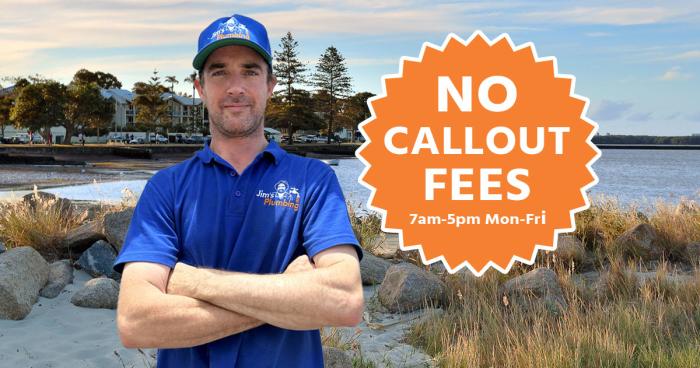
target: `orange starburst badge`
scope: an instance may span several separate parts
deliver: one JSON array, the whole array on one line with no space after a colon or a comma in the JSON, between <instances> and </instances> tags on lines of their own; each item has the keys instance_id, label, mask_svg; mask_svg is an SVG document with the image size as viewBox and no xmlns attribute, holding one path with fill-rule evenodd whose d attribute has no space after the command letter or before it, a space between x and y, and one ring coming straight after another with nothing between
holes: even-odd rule
<instances>
[{"instance_id":1,"label":"orange starburst badge","mask_svg":"<svg viewBox=\"0 0 700 368\"><path fill-rule=\"evenodd\" d=\"M539 58L532 42L515 47L507 33L491 41L478 30L466 41L451 33L440 47L425 42L418 58L401 58L399 74L383 77L383 94L368 101L373 115L359 126L367 141L356 152L366 167L359 180L373 192L367 206L383 213L383 230L399 233L401 250L419 249L424 264L442 261L451 273L467 266L475 275L481 275L491 266L506 274L516 260L532 265L538 249L555 250L558 234L574 230L574 214L590 206L585 191L599 181L590 166L601 154L590 141L598 126L585 116L589 100L574 93L575 77L558 74L555 57Z\"/></svg>"}]
</instances>

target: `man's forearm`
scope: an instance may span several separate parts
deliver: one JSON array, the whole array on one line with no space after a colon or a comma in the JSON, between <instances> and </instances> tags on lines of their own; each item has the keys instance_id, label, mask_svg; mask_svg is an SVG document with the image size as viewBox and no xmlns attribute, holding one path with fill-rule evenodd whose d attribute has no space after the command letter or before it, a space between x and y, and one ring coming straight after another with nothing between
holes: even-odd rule
<instances>
[{"instance_id":1,"label":"man's forearm","mask_svg":"<svg viewBox=\"0 0 700 368\"><path fill-rule=\"evenodd\" d=\"M288 274L262 275L202 269L197 270L199 276L194 286L185 291L185 295L208 302L229 310L240 313L282 328L301 330L316 329L325 326L348 326L357 324L363 307L362 290L359 278L359 268L356 263L340 263L330 267ZM342 273L343 278L336 277Z\"/></svg>"},{"instance_id":2,"label":"man's forearm","mask_svg":"<svg viewBox=\"0 0 700 368\"><path fill-rule=\"evenodd\" d=\"M176 348L196 346L260 326L263 322L247 316L221 308L201 300L179 295L170 295L151 290L148 298L128 307L119 306L117 320L123 344L130 348ZM138 292L136 289L130 292Z\"/></svg>"}]
</instances>

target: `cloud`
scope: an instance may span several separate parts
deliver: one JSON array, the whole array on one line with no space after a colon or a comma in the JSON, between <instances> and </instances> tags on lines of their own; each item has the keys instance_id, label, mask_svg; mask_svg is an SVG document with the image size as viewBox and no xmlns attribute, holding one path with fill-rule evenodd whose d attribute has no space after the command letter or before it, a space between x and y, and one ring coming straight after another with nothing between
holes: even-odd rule
<instances>
[{"instance_id":1,"label":"cloud","mask_svg":"<svg viewBox=\"0 0 700 368\"><path fill-rule=\"evenodd\" d=\"M652 113L650 112L638 112L630 115L626 118L626 120L640 122L646 122L652 119Z\"/></svg>"},{"instance_id":2,"label":"cloud","mask_svg":"<svg viewBox=\"0 0 700 368\"><path fill-rule=\"evenodd\" d=\"M666 120L674 120L680 117L681 117L682 114L679 112L675 112L670 114L665 117Z\"/></svg>"},{"instance_id":3,"label":"cloud","mask_svg":"<svg viewBox=\"0 0 700 368\"><path fill-rule=\"evenodd\" d=\"M657 79L664 81L669 81L686 80L690 79L694 76L689 73L683 73L680 66L673 66Z\"/></svg>"},{"instance_id":4,"label":"cloud","mask_svg":"<svg viewBox=\"0 0 700 368\"><path fill-rule=\"evenodd\" d=\"M350 66L367 66L388 65L394 65L398 68L400 62L400 58L346 58L346 64Z\"/></svg>"},{"instance_id":5,"label":"cloud","mask_svg":"<svg viewBox=\"0 0 700 368\"><path fill-rule=\"evenodd\" d=\"M652 7L578 7L571 9L564 9L549 11L536 11L523 14L522 17L533 20L546 21L556 23L595 24L603 24L623 26L662 23L673 21L686 13L681 9L671 9L667 7L657 6Z\"/></svg>"},{"instance_id":6,"label":"cloud","mask_svg":"<svg viewBox=\"0 0 700 368\"><path fill-rule=\"evenodd\" d=\"M593 120L617 120L623 117L632 107L633 103L626 102L622 101L618 102L603 99L598 103L592 106L590 115Z\"/></svg>"},{"instance_id":7,"label":"cloud","mask_svg":"<svg viewBox=\"0 0 700 368\"><path fill-rule=\"evenodd\" d=\"M686 117L687 119L691 121L700 122L700 111L696 112L687 114Z\"/></svg>"},{"instance_id":8,"label":"cloud","mask_svg":"<svg viewBox=\"0 0 700 368\"><path fill-rule=\"evenodd\" d=\"M611 33L605 32L589 32L584 34L587 36L590 37L607 37L612 35Z\"/></svg>"},{"instance_id":9,"label":"cloud","mask_svg":"<svg viewBox=\"0 0 700 368\"><path fill-rule=\"evenodd\" d=\"M668 60L700 60L700 50L693 50L689 51L678 54L672 55L665 59Z\"/></svg>"}]
</instances>

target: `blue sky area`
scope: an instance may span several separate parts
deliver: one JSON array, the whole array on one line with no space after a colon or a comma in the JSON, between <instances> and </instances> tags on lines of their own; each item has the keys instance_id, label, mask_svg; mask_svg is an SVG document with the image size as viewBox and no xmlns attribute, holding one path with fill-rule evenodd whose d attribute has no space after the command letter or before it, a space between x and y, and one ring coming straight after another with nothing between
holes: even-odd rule
<instances>
[{"instance_id":1,"label":"blue sky area","mask_svg":"<svg viewBox=\"0 0 700 368\"><path fill-rule=\"evenodd\" d=\"M381 75L397 73L400 56L417 56L424 41L440 44L451 31L466 39L478 28L491 38L507 32L516 44L533 41L540 56L557 56L560 72L577 76L576 92L591 99L589 115L600 124L600 133L670 135L700 134L700 1L481 1L338 1L324 0L291 2L268 0L249 2L217 1L135 0L113 1L85 0L60 1L46 0L1 0L0 5L0 78L37 73L67 83L79 68L114 73L129 90L135 82L147 80L155 67L161 76L174 75L181 81L175 90L191 92L191 85L182 82L190 72L199 32L216 18L237 13L256 18L268 27L273 49L277 48L281 37L289 30L299 42L301 57L311 70L326 47L333 45L346 57L355 91L381 92Z\"/></svg>"}]
</instances>

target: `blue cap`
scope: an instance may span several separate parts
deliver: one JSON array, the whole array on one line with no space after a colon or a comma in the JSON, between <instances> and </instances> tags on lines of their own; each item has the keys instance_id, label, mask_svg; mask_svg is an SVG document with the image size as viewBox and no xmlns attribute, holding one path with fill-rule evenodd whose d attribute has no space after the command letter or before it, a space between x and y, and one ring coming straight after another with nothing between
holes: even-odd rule
<instances>
[{"instance_id":1,"label":"blue cap","mask_svg":"<svg viewBox=\"0 0 700 368\"><path fill-rule=\"evenodd\" d=\"M258 52L271 67L272 61L271 50L269 40L266 29L262 24L251 18L237 14L230 16L217 19L201 32L198 41L198 52L193 61L194 68L198 70L202 69L207 58L213 51L220 47L232 45L238 45L247 46Z\"/></svg>"}]
</instances>

